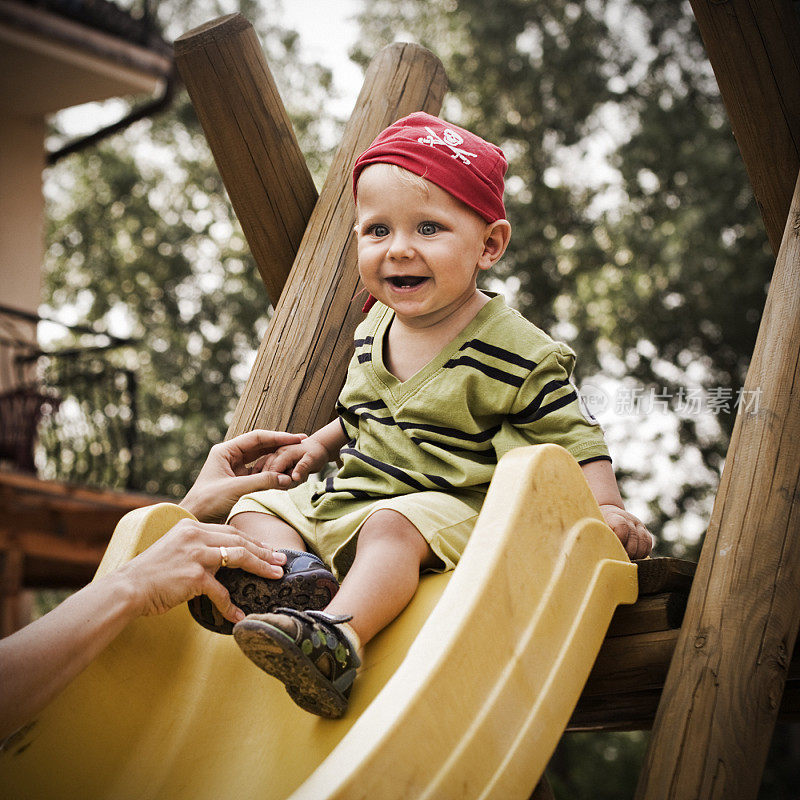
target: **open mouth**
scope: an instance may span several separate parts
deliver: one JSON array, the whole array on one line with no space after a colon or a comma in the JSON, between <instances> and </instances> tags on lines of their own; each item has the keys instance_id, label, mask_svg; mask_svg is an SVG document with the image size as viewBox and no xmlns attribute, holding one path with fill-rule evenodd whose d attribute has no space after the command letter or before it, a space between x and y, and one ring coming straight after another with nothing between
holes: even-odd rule
<instances>
[{"instance_id":1,"label":"open mouth","mask_svg":"<svg viewBox=\"0 0 800 800\"><path fill-rule=\"evenodd\" d=\"M386 279L390 284L396 288L412 288L420 285L428 279L426 277L416 276L396 276Z\"/></svg>"}]
</instances>

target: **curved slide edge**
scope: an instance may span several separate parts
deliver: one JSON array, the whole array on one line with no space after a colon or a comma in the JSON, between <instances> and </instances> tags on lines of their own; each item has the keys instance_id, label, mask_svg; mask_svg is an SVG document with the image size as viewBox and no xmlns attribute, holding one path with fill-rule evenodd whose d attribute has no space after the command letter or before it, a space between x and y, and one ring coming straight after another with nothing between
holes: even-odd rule
<instances>
[{"instance_id":1,"label":"curved slide edge","mask_svg":"<svg viewBox=\"0 0 800 800\"><path fill-rule=\"evenodd\" d=\"M229 638L208 632L192 621L185 604L162 616L136 620L29 726L0 751L0 785L14 798L158 798L202 800L228 796L264 800L343 798L527 798L557 743L595 659L616 604L636 600L636 572L613 533L606 527L577 462L557 445L514 450L501 460L477 526L456 572L425 577L407 610L368 646L347 716L337 721L319 719L295 707L280 684L252 666ZM167 504L132 511L119 524L97 574L109 572L144 549L189 512Z\"/></svg>"},{"instance_id":2,"label":"curved slide edge","mask_svg":"<svg viewBox=\"0 0 800 800\"><path fill-rule=\"evenodd\" d=\"M556 444L513 450L501 460L469 546L434 611L418 635L402 665L332 753L291 798L297 800L369 797L392 798L527 798L543 772L585 684L617 604L636 602L638 577L619 540L607 526L575 460Z\"/></svg>"}]
</instances>

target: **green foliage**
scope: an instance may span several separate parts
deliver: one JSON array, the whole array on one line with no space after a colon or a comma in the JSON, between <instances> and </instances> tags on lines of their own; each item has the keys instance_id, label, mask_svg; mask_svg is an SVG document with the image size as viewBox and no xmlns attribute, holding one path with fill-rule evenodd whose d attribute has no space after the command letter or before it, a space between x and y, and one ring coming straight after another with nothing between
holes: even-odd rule
<instances>
[{"instance_id":1,"label":"green foliage","mask_svg":"<svg viewBox=\"0 0 800 800\"><path fill-rule=\"evenodd\" d=\"M269 302L186 93L182 92L169 112L137 124L99 146L62 161L47 174L48 214L45 303L55 313L72 308L83 320L139 341L136 345L114 351L107 356L115 366L135 370L138 376L138 443L135 454L135 489L180 497L198 469L211 444L221 440L247 376L248 367L269 318ZM296 33L265 24L261 6L247 2L238 5L260 33L270 64L312 168L319 173L330 156L319 143L323 125L331 123L323 111L331 84L328 70L300 62ZM171 37L231 9L208 3L161 2L158 11ZM63 452L49 463L58 472ZM74 343L64 338L62 347Z\"/></svg>"},{"instance_id":2,"label":"green foliage","mask_svg":"<svg viewBox=\"0 0 800 800\"><path fill-rule=\"evenodd\" d=\"M644 732L605 733L604 734L578 733L566 735L561 741L547 769L547 776L557 800L628 800L634 796L640 765L647 746L648 734Z\"/></svg>"}]
</instances>

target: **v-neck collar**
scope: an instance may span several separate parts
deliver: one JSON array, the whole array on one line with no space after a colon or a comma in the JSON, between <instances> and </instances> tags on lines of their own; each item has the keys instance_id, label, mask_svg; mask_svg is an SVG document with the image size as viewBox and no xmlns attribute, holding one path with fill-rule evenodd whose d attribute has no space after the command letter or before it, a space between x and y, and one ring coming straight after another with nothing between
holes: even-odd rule
<instances>
[{"instance_id":1,"label":"v-neck collar","mask_svg":"<svg viewBox=\"0 0 800 800\"><path fill-rule=\"evenodd\" d=\"M484 291L491 299L479 311L460 333L443 348L427 363L405 381L401 381L388 370L383 357L385 338L394 316L394 311L387 306L376 325L372 344L371 365L376 377L390 392L393 398L398 401L414 393L448 362L475 333L489 316L493 315L498 308L504 305L504 299L500 294Z\"/></svg>"}]
</instances>

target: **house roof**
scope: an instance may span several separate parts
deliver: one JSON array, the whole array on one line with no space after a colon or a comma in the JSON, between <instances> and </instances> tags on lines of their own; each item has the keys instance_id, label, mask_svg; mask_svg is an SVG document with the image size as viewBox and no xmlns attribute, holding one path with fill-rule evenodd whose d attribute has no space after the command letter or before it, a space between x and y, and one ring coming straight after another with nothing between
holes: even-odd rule
<instances>
[{"instance_id":1,"label":"house roof","mask_svg":"<svg viewBox=\"0 0 800 800\"><path fill-rule=\"evenodd\" d=\"M158 31L146 0L136 0L140 12L127 11L106 0L0 0L0 103L9 117L45 115L84 102L142 93L151 94L173 75L172 47Z\"/></svg>"},{"instance_id":2,"label":"house roof","mask_svg":"<svg viewBox=\"0 0 800 800\"><path fill-rule=\"evenodd\" d=\"M108 0L19 0L19 4L73 20L83 25L145 48L167 55L171 55L171 44L164 40L158 29L155 17L151 10L149 0L139 0L133 3L134 8L127 10Z\"/></svg>"}]
</instances>

